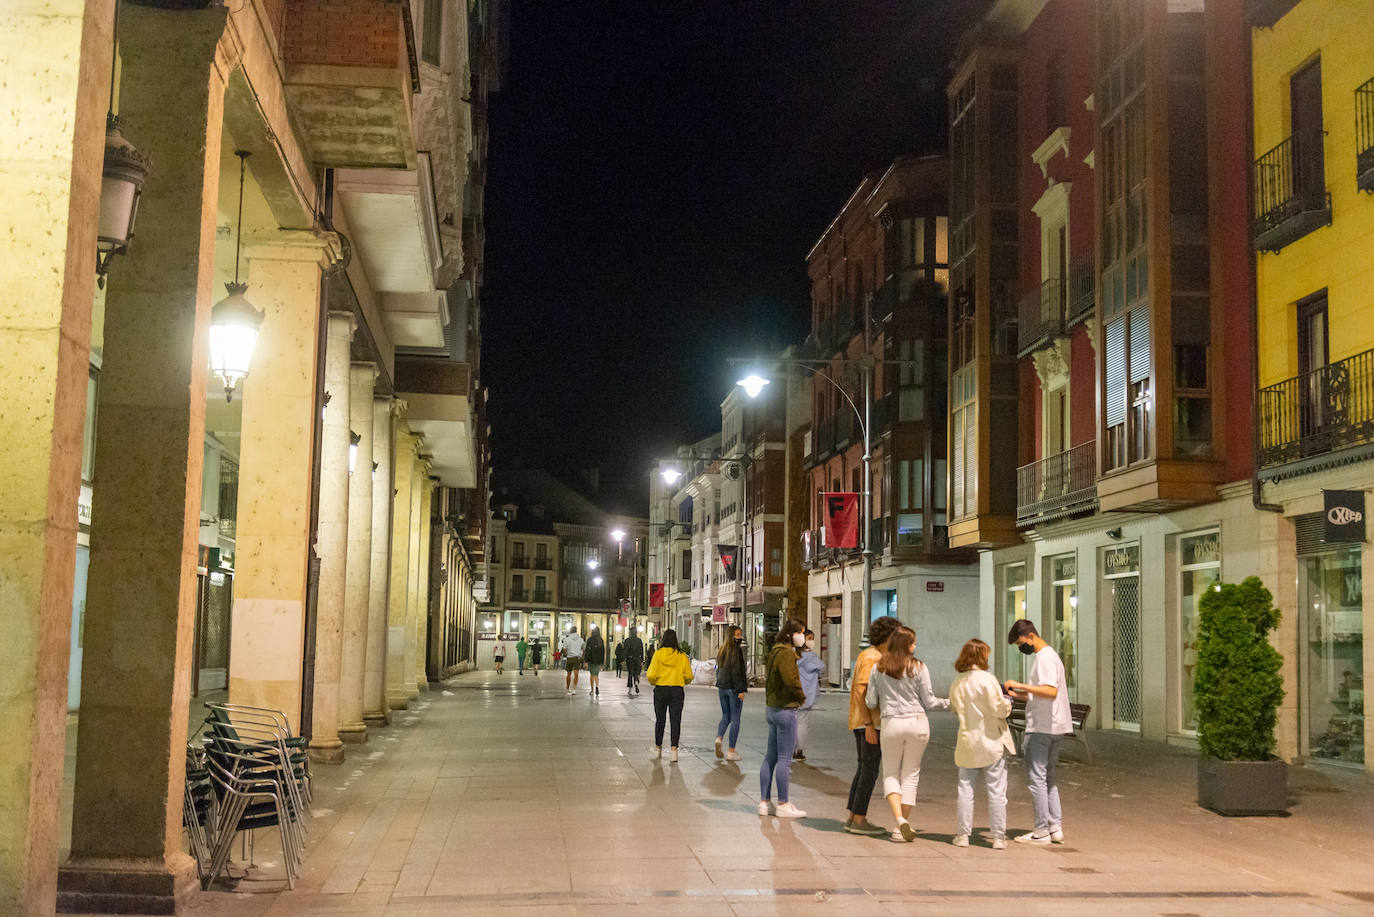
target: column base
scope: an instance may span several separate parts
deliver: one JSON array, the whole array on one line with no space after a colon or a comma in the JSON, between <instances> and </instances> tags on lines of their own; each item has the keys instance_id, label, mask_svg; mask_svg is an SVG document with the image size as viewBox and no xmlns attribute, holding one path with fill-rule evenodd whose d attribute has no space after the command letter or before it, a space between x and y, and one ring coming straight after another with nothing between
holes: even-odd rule
<instances>
[{"instance_id":1,"label":"column base","mask_svg":"<svg viewBox=\"0 0 1374 917\"><path fill-rule=\"evenodd\" d=\"M363 719L366 726L370 728L379 728L388 725L390 721L390 717L388 712L384 710L383 711L366 713Z\"/></svg>"},{"instance_id":2,"label":"column base","mask_svg":"<svg viewBox=\"0 0 1374 917\"><path fill-rule=\"evenodd\" d=\"M196 895L199 885L194 861L182 852L172 861L124 859L72 859L59 868L56 912L74 914L175 914Z\"/></svg>"},{"instance_id":3,"label":"column base","mask_svg":"<svg viewBox=\"0 0 1374 917\"><path fill-rule=\"evenodd\" d=\"M387 702L390 710L404 710L408 708L410 698L404 694L395 694L387 696Z\"/></svg>"},{"instance_id":4,"label":"column base","mask_svg":"<svg viewBox=\"0 0 1374 917\"><path fill-rule=\"evenodd\" d=\"M367 731L367 727L365 723L360 722L341 725L338 730L339 737L342 742L350 744L357 744L366 743L368 739Z\"/></svg>"},{"instance_id":5,"label":"column base","mask_svg":"<svg viewBox=\"0 0 1374 917\"><path fill-rule=\"evenodd\" d=\"M336 764L344 762L345 754L342 742L337 738L330 740L321 740L317 743L313 738L307 747L308 758L313 762L328 764Z\"/></svg>"}]
</instances>

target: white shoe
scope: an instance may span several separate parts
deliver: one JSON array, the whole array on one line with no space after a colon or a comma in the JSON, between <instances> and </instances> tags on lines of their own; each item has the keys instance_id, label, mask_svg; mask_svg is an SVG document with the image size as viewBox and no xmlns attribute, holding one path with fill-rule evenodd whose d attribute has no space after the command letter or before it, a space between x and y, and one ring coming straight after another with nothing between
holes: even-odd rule
<instances>
[{"instance_id":1,"label":"white shoe","mask_svg":"<svg viewBox=\"0 0 1374 917\"><path fill-rule=\"evenodd\" d=\"M997 837L992 840L992 848L996 850L1001 850L1006 849L1007 845L1005 837Z\"/></svg>"},{"instance_id":2,"label":"white shoe","mask_svg":"<svg viewBox=\"0 0 1374 917\"><path fill-rule=\"evenodd\" d=\"M952 845L958 847L969 847L969 835L955 835L952 840Z\"/></svg>"},{"instance_id":3,"label":"white shoe","mask_svg":"<svg viewBox=\"0 0 1374 917\"><path fill-rule=\"evenodd\" d=\"M718 759L724 757L723 742L722 737L716 737L714 745L715 755Z\"/></svg>"},{"instance_id":4,"label":"white shoe","mask_svg":"<svg viewBox=\"0 0 1374 917\"><path fill-rule=\"evenodd\" d=\"M898 824L896 829L901 835L904 841L911 842L916 838L916 831L907 819L901 819Z\"/></svg>"},{"instance_id":5,"label":"white shoe","mask_svg":"<svg viewBox=\"0 0 1374 917\"><path fill-rule=\"evenodd\" d=\"M662 755L662 750L661 746L655 746L653 755L653 759L661 759Z\"/></svg>"},{"instance_id":6,"label":"white shoe","mask_svg":"<svg viewBox=\"0 0 1374 917\"><path fill-rule=\"evenodd\" d=\"M1050 829L1050 838L1052 843L1057 844L1064 844L1064 835L1061 827L1056 827Z\"/></svg>"},{"instance_id":7,"label":"white shoe","mask_svg":"<svg viewBox=\"0 0 1374 917\"><path fill-rule=\"evenodd\" d=\"M678 757L678 749L675 747L670 750L670 759L671 763L677 763L679 758Z\"/></svg>"},{"instance_id":8,"label":"white shoe","mask_svg":"<svg viewBox=\"0 0 1374 917\"><path fill-rule=\"evenodd\" d=\"M771 813L769 801L760 801L758 805L758 814L762 817L768 817Z\"/></svg>"},{"instance_id":9,"label":"white shoe","mask_svg":"<svg viewBox=\"0 0 1374 917\"><path fill-rule=\"evenodd\" d=\"M778 818L789 818L796 819L806 817L806 812L797 808L795 805L789 802L785 802L777 805L775 813Z\"/></svg>"},{"instance_id":10,"label":"white shoe","mask_svg":"<svg viewBox=\"0 0 1374 917\"><path fill-rule=\"evenodd\" d=\"M733 749L729 749L725 756L725 760L730 761L741 761L741 756Z\"/></svg>"},{"instance_id":11,"label":"white shoe","mask_svg":"<svg viewBox=\"0 0 1374 917\"><path fill-rule=\"evenodd\" d=\"M1051 836L1048 832L1043 834L1028 833L1015 837L1016 842L1033 846L1048 846L1052 843Z\"/></svg>"}]
</instances>

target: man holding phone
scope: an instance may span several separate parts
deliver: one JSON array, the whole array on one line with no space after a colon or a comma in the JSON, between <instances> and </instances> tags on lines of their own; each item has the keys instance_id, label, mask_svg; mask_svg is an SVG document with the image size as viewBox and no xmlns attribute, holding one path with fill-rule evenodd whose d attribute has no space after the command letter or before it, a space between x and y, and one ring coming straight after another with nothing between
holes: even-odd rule
<instances>
[{"instance_id":1,"label":"man holding phone","mask_svg":"<svg viewBox=\"0 0 1374 917\"><path fill-rule=\"evenodd\" d=\"M1061 746L1066 736L1072 734L1073 727L1064 665L1058 654L1040 636L1031 620L1021 619L1012 624L1007 641L1024 654L1033 656L1028 683L1008 679L1003 687L1012 698L1026 701L1026 724L1023 748L1035 821L1034 831L1014 838L1019 843L1040 846L1063 842L1062 816L1057 778L1057 767Z\"/></svg>"}]
</instances>

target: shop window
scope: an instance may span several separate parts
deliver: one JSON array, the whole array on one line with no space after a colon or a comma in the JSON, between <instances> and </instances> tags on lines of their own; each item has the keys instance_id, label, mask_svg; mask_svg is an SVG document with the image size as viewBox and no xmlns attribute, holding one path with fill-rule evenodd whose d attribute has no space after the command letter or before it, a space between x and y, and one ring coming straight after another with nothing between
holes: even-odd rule
<instances>
[{"instance_id":1,"label":"shop window","mask_svg":"<svg viewBox=\"0 0 1374 917\"><path fill-rule=\"evenodd\" d=\"M1184 733L1196 734L1197 726L1193 689L1197 660L1197 637L1199 600L1220 580L1220 568L1219 531L1213 531L1179 536L1180 598L1178 688L1178 730Z\"/></svg>"},{"instance_id":2,"label":"shop window","mask_svg":"<svg viewBox=\"0 0 1374 917\"><path fill-rule=\"evenodd\" d=\"M1299 558L1301 628L1305 638L1300 648L1302 704L1302 719L1307 725L1307 751L1311 757L1357 766L1365 762L1364 739L1364 651L1361 546L1350 545Z\"/></svg>"},{"instance_id":3,"label":"shop window","mask_svg":"<svg viewBox=\"0 0 1374 917\"><path fill-rule=\"evenodd\" d=\"M1071 700L1077 700L1079 680L1077 594L1076 555L1071 553L1049 559L1051 579L1051 606L1048 624L1050 632L1046 636L1060 656L1065 668L1067 686Z\"/></svg>"},{"instance_id":4,"label":"shop window","mask_svg":"<svg viewBox=\"0 0 1374 917\"><path fill-rule=\"evenodd\" d=\"M1004 645L1005 635L1015 621L1026 617L1026 567L1024 563L1003 565L999 574L1000 587L1000 601L999 616L1001 620L994 643L997 654L1003 661L1000 677L1024 680L1027 670L1023 657L1019 652Z\"/></svg>"}]
</instances>

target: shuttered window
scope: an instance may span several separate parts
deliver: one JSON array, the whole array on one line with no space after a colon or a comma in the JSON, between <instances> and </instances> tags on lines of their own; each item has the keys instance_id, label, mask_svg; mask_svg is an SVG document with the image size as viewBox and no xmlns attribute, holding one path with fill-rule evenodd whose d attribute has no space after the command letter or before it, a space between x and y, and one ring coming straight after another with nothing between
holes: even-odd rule
<instances>
[{"instance_id":1,"label":"shuttered window","mask_svg":"<svg viewBox=\"0 0 1374 917\"><path fill-rule=\"evenodd\" d=\"M1130 311L1129 370L1129 380L1133 383L1148 379L1151 371L1150 346L1150 314L1147 308L1137 308Z\"/></svg>"},{"instance_id":2,"label":"shuttered window","mask_svg":"<svg viewBox=\"0 0 1374 917\"><path fill-rule=\"evenodd\" d=\"M1106 328L1106 363L1105 420L1108 428L1125 423L1127 382L1126 375L1126 351L1125 318L1113 320Z\"/></svg>"}]
</instances>

